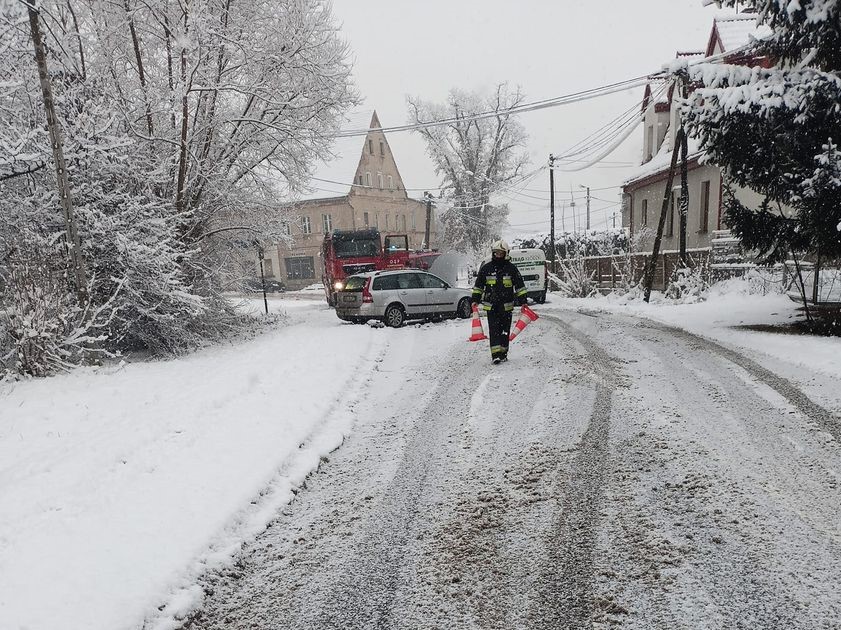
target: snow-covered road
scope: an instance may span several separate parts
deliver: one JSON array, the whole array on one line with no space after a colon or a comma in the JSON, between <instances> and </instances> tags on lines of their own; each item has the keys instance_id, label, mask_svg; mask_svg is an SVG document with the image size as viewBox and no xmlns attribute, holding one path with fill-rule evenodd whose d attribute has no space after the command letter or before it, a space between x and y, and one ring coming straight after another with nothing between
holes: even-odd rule
<instances>
[{"instance_id":1,"label":"snow-covered road","mask_svg":"<svg viewBox=\"0 0 841 630\"><path fill-rule=\"evenodd\" d=\"M839 395L823 392L821 407L794 384L734 350L684 332L625 315L545 309L541 320L517 339L509 363L491 367L485 346L464 343L464 322L369 333L387 336L388 347L367 377L354 386L355 430L307 482L306 487L243 552L233 567L204 575L198 583L207 595L203 606L185 626L191 630L246 628L664 628L775 628L784 629L841 628L841 519Z\"/></svg>"}]
</instances>

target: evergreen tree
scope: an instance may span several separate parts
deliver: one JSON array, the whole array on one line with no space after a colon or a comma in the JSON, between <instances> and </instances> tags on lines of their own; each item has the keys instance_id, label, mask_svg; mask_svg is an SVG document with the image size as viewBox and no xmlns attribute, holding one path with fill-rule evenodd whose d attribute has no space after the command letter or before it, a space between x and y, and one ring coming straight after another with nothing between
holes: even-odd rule
<instances>
[{"instance_id":1,"label":"evergreen tree","mask_svg":"<svg viewBox=\"0 0 841 630\"><path fill-rule=\"evenodd\" d=\"M687 66L688 80L695 89L683 104L682 113L690 132L700 139L709 161L722 167L731 182L762 194L765 200L759 208L745 208L732 193L725 197L726 220L747 248L759 251L761 261L772 263L784 260L790 255L806 254L823 259L841 257L841 48L841 0L763 0L755 4L759 23L769 26L772 34L753 43L748 55L754 66L708 63ZM721 0L719 4L734 6L733 0Z\"/></svg>"}]
</instances>

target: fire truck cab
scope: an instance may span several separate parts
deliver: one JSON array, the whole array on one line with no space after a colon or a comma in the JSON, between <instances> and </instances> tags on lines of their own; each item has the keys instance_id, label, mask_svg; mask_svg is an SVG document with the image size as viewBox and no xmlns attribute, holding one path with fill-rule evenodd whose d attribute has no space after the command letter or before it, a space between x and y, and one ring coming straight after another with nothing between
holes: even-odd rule
<instances>
[{"instance_id":1,"label":"fire truck cab","mask_svg":"<svg viewBox=\"0 0 841 630\"><path fill-rule=\"evenodd\" d=\"M363 229L359 230L334 230L326 234L322 246L321 255L323 266L322 280L327 301L330 306L336 306L336 292L344 287L345 278L363 272L387 269L400 269L406 267L409 255L407 235L387 235L381 241L381 235L378 229Z\"/></svg>"}]
</instances>

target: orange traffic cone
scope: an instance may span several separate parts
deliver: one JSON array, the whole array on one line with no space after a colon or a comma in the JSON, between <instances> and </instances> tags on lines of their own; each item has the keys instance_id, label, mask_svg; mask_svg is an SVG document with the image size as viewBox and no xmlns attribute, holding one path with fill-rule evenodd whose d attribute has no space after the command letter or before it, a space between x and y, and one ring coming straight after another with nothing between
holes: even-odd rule
<instances>
[{"instance_id":1,"label":"orange traffic cone","mask_svg":"<svg viewBox=\"0 0 841 630\"><path fill-rule=\"evenodd\" d=\"M521 308L521 314L509 336L509 341L514 340L523 329L530 323L538 319L538 315L527 306L523 305Z\"/></svg>"},{"instance_id":2,"label":"orange traffic cone","mask_svg":"<svg viewBox=\"0 0 841 630\"><path fill-rule=\"evenodd\" d=\"M472 308L473 314L471 329L472 333L468 340L472 342L479 341L487 339L487 337L484 333L481 322L478 309L478 305L473 304Z\"/></svg>"}]
</instances>

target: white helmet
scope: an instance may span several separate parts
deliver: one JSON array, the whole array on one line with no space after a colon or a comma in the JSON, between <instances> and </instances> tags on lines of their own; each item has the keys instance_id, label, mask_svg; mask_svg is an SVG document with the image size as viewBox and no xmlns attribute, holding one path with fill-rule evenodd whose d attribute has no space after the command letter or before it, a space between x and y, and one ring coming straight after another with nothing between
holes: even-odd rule
<instances>
[{"instance_id":1,"label":"white helmet","mask_svg":"<svg viewBox=\"0 0 841 630\"><path fill-rule=\"evenodd\" d=\"M510 248L507 243L503 240L500 239L495 241L491 244L491 251L503 251L508 255Z\"/></svg>"}]
</instances>

